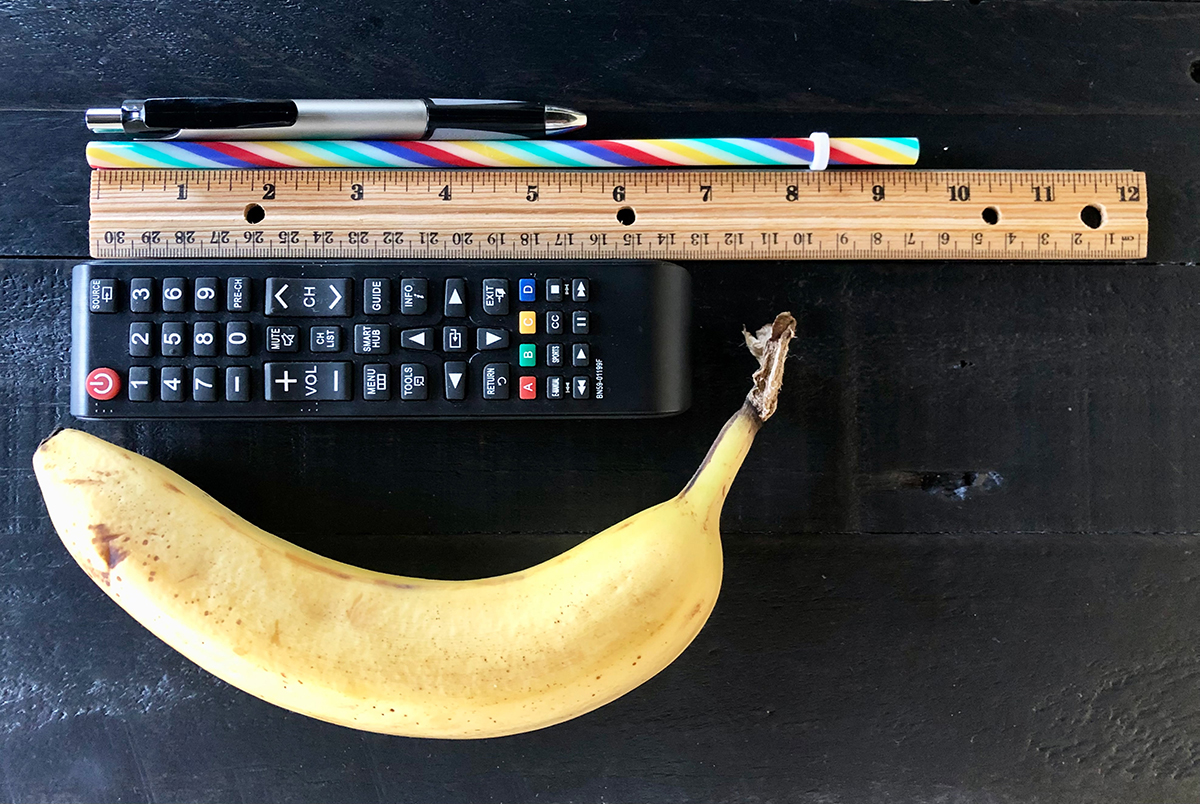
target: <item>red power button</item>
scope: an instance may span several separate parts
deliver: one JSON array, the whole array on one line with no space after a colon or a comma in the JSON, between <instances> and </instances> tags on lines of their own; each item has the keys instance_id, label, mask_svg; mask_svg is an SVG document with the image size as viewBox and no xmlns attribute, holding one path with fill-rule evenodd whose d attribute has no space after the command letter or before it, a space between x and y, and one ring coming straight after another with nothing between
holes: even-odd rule
<instances>
[{"instance_id":1,"label":"red power button","mask_svg":"<svg viewBox=\"0 0 1200 804\"><path fill-rule=\"evenodd\" d=\"M87 376L85 383L86 391L92 398L103 401L111 400L120 392L121 384L119 376L113 369L102 367L92 370Z\"/></svg>"}]
</instances>

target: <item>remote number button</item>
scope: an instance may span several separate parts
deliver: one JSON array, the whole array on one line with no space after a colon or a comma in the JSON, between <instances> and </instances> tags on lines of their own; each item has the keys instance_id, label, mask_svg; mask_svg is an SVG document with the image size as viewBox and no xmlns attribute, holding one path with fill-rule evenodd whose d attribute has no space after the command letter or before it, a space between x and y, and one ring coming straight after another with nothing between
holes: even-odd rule
<instances>
[{"instance_id":1,"label":"remote number button","mask_svg":"<svg viewBox=\"0 0 1200 804\"><path fill-rule=\"evenodd\" d=\"M537 378L534 376L521 376L519 379L519 398L523 400L529 400L536 399Z\"/></svg>"},{"instance_id":2,"label":"remote number button","mask_svg":"<svg viewBox=\"0 0 1200 804\"><path fill-rule=\"evenodd\" d=\"M131 402L147 402L152 401L151 380L151 368L146 366L136 366L130 368L128 372L128 397Z\"/></svg>"},{"instance_id":3,"label":"remote number button","mask_svg":"<svg viewBox=\"0 0 1200 804\"><path fill-rule=\"evenodd\" d=\"M546 379L546 398L556 400L563 398L563 378L560 376L548 376Z\"/></svg>"},{"instance_id":4,"label":"remote number button","mask_svg":"<svg viewBox=\"0 0 1200 804\"><path fill-rule=\"evenodd\" d=\"M185 352L184 341L184 336L186 324L182 322L166 322L162 324L160 353L166 357L176 357L183 356Z\"/></svg>"},{"instance_id":5,"label":"remote number button","mask_svg":"<svg viewBox=\"0 0 1200 804\"><path fill-rule=\"evenodd\" d=\"M128 351L129 355L135 357L148 357L153 355L153 347L151 341L153 334L153 325L149 322L134 322L130 324Z\"/></svg>"},{"instance_id":6,"label":"remote number button","mask_svg":"<svg viewBox=\"0 0 1200 804\"><path fill-rule=\"evenodd\" d=\"M590 317L588 311L575 311L572 315L572 334L589 334L590 322Z\"/></svg>"},{"instance_id":7,"label":"remote number button","mask_svg":"<svg viewBox=\"0 0 1200 804\"><path fill-rule=\"evenodd\" d=\"M428 400L427 368L421 363L403 363L400 367L400 376L401 387L400 399L406 401Z\"/></svg>"},{"instance_id":8,"label":"remote number button","mask_svg":"<svg viewBox=\"0 0 1200 804\"><path fill-rule=\"evenodd\" d=\"M535 311L521 311L519 314L519 334L536 334L537 329L536 324L537 317Z\"/></svg>"},{"instance_id":9,"label":"remote number button","mask_svg":"<svg viewBox=\"0 0 1200 804\"><path fill-rule=\"evenodd\" d=\"M389 378L390 366L384 362L383 364L367 364L363 366L362 389L362 398L367 401L386 401L391 399L391 391Z\"/></svg>"},{"instance_id":10,"label":"remote number button","mask_svg":"<svg viewBox=\"0 0 1200 804\"><path fill-rule=\"evenodd\" d=\"M389 315L391 311L391 280L384 278L372 278L364 280L363 311L365 315Z\"/></svg>"},{"instance_id":11,"label":"remote number button","mask_svg":"<svg viewBox=\"0 0 1200 804\"><path fill-rule=\"evenodd\" d=\"M251 307L250 279L246 277L232 277L227 280L226 303L226 309L230 312L249 312Z\"/></svg>"},{"instance_id":12,"label":"remote number button","mask_svg":"<svg viewBox=\"0 0 1200 804\"><path fill-rule=\"evenodd\" d=\"M460 401L465 399L466 395L467 373L467 362L451 361L444 364L445 392L445 398L450 401Z\"/></svg>"},{"instance_id":13,"label":"remote number button","mask_svg":"<svg viewBox=\"0 0 1200 804\"><path fill-rule=\"evenodd\" d=\"M492 315L507 315L509 312L508 283L507 279L492 278L483 280L483 309L485 313Z\"/></svg>"},{"instance_id":14,"label":"remote number button","mask_svg":"<svg viewBox=\"0 0 1200 804\"><path fill-rule=\"evenodd\" d=\"M483 399L488 400L504 400L509 398L509 363L490 363L485 365L483 373Z\"/></svg>"},{"instance_id":15,"label":"remote number button","mask_svg":"<svg viewBox=\"0 0 1200 804\"><path fill-rule=\"evenodd\" d=\"M250 368L243 366L225 368L225 400L231 402L248 402L250 398Z\"/></svg>"},{"instance_id":16,"label":"remote number button","mask_svg":"<svg viewBox=\"0 0 1200 804\"><path fill-rule=\"evenodd\" d=\"M213 321L204 321L193 324L193 354L202 357L212 357L217 355L217 347L216 342L218 335L218 324Z\"/></svg>"},{"instance_id":17,"label":"remote number button","mask_svg":"<svg viewBox=\"0 0 1200 804\"><path fill-rule=\"evenodd\" d=\"M154 280L150 278L135 278L130 280L130 299L129 308L132 313L142 314L154 312Z\"/></svg>"},{"instance_id":18,"label":"remote number button","mask_svg":"<svg viewBox=\"0 0 1200 804\"><path fill-rule=\"evenodd\" d=\"M163 312L173 313L186 311L187 280L183 278L171 277L162 280L162 287L161 308Z\"/></svg>"},{"instance_id":19,"label":"remote number button","mask_svg":"<svg viewBox=\"0 0 1200 804\"><path fill-rule=\"evenodd\" d=\"M250 342L250 336L251 326L249 322L241 321L231 321L226 324L225 341L225 350L227 355L239 357L249 356L251 351Z\"/></svg>"},{"instance_id":20,"label":"remote number button","mask_svg":"<svg viewBox=\"0 0 1200 804\"><path fill-rule=\"evenodd\" d=\"M87 376L85 382L85 387L89 396L96 400L105 401L112 399L120 392L121 382L119 375L112 368L100 367L92 370Z\"/></svg>"},{"instance_id":21,"label":"remote number button","mask_svg":"<svg viewBox=\"0 0 1200 804\"><path fill-rule=\"evenodd\" d=\"M349 315L351 290L351 279L345 278L307 279L270 277L266 281L266 296L264 314L268 316L312 317L340 317Z\"/></svg>"},{"instance_id":22,"label":"remote number button","mask_svg":"<svg viewBox=\"0 0 1200 804\"><path fill-rule=\"evenodd\" d=\"M116 279L92 279L89 283L88 304L90 313L116 313Z\"/></svg>"},{"instance_id":23,"label":"remote number button","mask_svg":"<svg viewBox=\"0 0 1200 804\"><path fill-rule=\"evenodd\" d=\"M193 369L192 396L194 402L217 402L217 397L216 385L217 381L217 367L197 367Z\"/></svg>"},{"instance_id":24,"label":"remote number button","mask_svg":"<svg viewBox=\"0 0 1200 804\"><path fill-rule=\"evenodd\" d=\"M400 284L400 312L404 315L424 315L428 308L428 280L421 278L403 278Z\"/></svg>"},{"instance_id":25,"label":"remote number button","mask_svg":"<svg viewBox=\"0 0 1200 804\"><path fill-rule=\"evenodd\" d=\"M299 352L299 326L269 326L266 330L267 352Z\"/></svg>"},{"instance_id":26,"label":"remote number button","mask_svg":"<svg viewBox=\"0 0 1200 804\"><path fill-rule=\"evenodd\" d=\"M165 402L183 402L185 395L184 369L179 366L170 366L161 368L160 377L160 399Z\"/></svg>"},{"instance_id":27,"label":"remote number button","mask_svg":"<svg viewBox=\"0 0 1200 804\"><path fill-rule=\"evenodd\" d=\"M200 277L194 281L194 298L193 305L196 312L216 312L218 308L217 300L218 286L218 279L214 277Z\"/></svg>"}]
</instances>

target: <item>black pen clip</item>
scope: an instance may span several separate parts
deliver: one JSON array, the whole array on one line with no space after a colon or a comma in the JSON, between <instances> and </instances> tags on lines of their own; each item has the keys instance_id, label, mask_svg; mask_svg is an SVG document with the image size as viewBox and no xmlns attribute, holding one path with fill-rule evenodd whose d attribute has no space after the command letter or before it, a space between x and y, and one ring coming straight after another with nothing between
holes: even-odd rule
<instances>
[{"instance_id":1,"label":"black pen clip","mask_svg":"<svg viewBox=\"0 0 1200 804\"><path fill-rule=\"evenodd\" d=\"M182 129L225 129L286 127L296 124L298 110L292 100L256 100L237 98L211 98L181 97L177 98L153 98L142 101L141 116L142 123L149 131L174 131Z\"/></svg>"}]
</instances>

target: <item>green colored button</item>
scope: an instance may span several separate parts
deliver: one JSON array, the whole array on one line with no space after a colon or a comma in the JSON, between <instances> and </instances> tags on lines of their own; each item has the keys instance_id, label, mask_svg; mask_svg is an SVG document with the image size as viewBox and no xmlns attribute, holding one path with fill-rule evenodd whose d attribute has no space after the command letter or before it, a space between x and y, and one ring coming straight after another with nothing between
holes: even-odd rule
<instances>
[{"instance_id":1,"label":"green colored button","mask_svg":"<svg viewBox=\"0 0 1200 804\"><path fill-rule=\"evenodd\" d=\"M529 367L536 366L536 344L521 344L519 354L519 365L523 367Z\"/></svg>"}]
</instances>

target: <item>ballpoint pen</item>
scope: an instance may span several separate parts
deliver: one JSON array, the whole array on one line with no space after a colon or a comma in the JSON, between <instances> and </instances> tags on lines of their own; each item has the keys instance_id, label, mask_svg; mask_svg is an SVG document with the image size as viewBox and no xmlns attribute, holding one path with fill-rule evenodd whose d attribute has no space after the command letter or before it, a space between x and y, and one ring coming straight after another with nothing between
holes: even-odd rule
<instances>
[{"instance_id":1,"label":"ballpoint pen","mask_svg":"<svg viewBox=\"0 0 1200 804\"><path fill-rule=\"evenodd\" d=\"M521 101L447 99L354 100L350 99L284 100L256 100L237 98L178 98L126 99L120 107L87 109L84 120L93 133L118 133L141 139L185 140L393 139L398 140L445 139L518 139L560 134L586 126L586 115L571 109Z\"/></svg>"}]
</instances>

